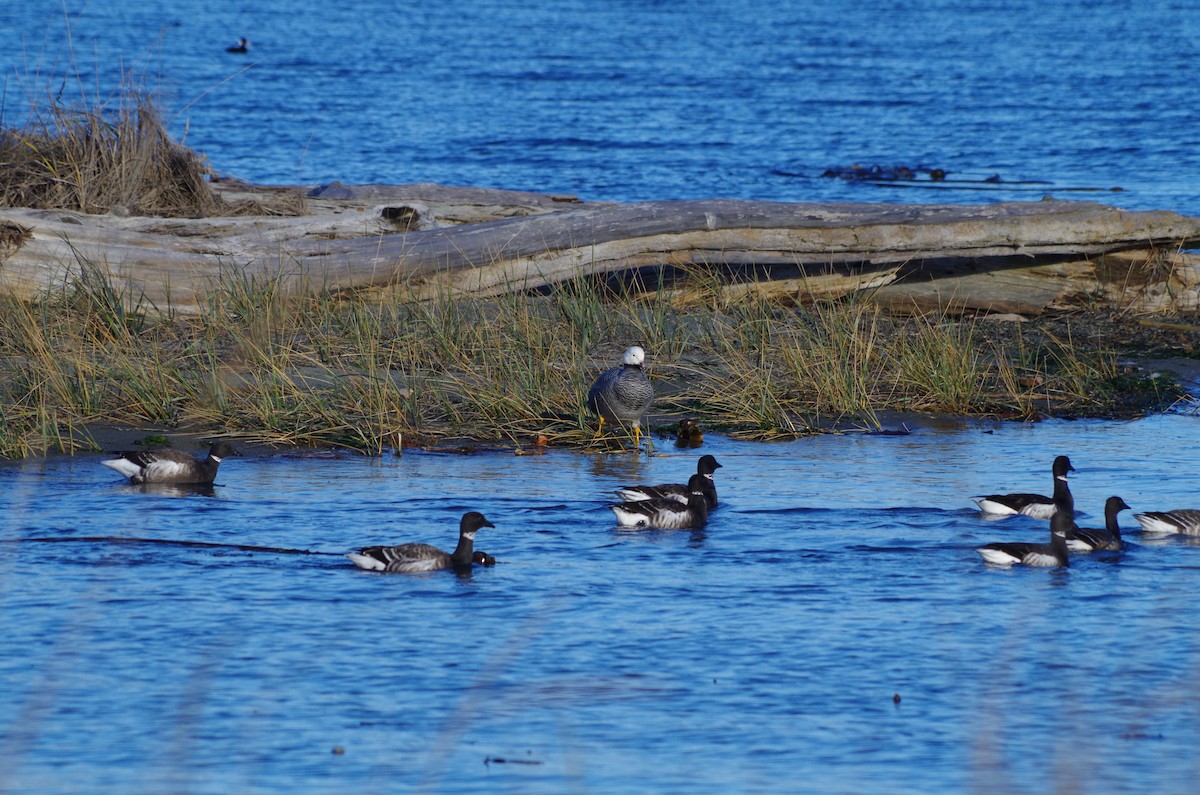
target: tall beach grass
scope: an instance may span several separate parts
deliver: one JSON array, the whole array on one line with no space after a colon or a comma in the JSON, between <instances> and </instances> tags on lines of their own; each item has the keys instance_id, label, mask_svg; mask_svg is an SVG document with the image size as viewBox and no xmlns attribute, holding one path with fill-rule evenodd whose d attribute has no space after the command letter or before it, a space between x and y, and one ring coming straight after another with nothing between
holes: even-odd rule
<instances>
[{"instance_id":1,"label":"tall beach grass","mask_svg":"<svg viewBox=\"0 0 1200 795\"><path fill-rule=\"evenodd\" d=\"M199 313L185 317L152 305L111 276L108 267L77 254L67 273L77 274L29 302L0 294L0 457L95 447L89 428L105 424L195 429L280 444L329 444L375 453L404 444L432 444L452 436L509 443L596 444L593 420L583 407L588 385L633 342L649 351L649 371L659 394L653 413L661 422L686 413L729 433L766 439L845 427L878 428L880 411L897 409L1027 417L1042 411L1100 412L1108 403L1117 369L1111 352L1080 349L1069 336L1007 347L986 341L973 321L942 317L893 318L865 300L821 301L802 307L780 305L751 290L727 291L718 270L697 266L674 271L669 290L660 272L620 286L584 273L545 294L513 289L500 299L442 296L418 300L397 289L387 299L324 293L296 298L272 275L252 277L232 266L198 298ZM51 100L33 104L21 128L0 130L0 203L16 206L171 215L228 213L208 189L203 159L170 139L150 99L142 92L130 91L79 109Z\"/></svg>"}]
</instances>

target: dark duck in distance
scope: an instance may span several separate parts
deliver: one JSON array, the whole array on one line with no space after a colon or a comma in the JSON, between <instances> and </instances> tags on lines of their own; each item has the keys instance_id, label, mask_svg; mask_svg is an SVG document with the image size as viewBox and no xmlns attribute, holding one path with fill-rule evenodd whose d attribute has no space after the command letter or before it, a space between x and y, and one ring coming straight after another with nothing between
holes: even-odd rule
<instances>
[{"instance_id":1,"label":"dark duck in distance","mask_svg":"<svg viewBox=\"0 0 1200 795\"><path fill-rule=\"evenodd\" d=\"M1073 552L1110 551L1122 550L1123 542L1118 517L1119 511L1131 509L1120 496L1111 496L1106 500L1105 511L1105 528L1099 529L1072 527L1067 534L1067 546Z\"/></svg>"},{"instance_id":2,"label":"dark duck in distance","mask_svg":"<svg viewBox=\"0 0 1200 795\"><path fill-rule=\"evenodd\" d=\"M644 371L645 353L641 347L635 345L625 349L621 365L605 371L592 383L587 399L587 407L600 418L597 436L602 436L605 422L631 428L635 447L640 445L641 432L640 425L641 417L648 412L654 398L653 389Z\"/></svg>"},{"instance_id":3,"label":"dark duck in distance","mask_svg":"<svg viewBox=\"0 0 1200 795\"><path fill-rule=\"evenodd\" d=\"M1038 494L1024 493L996 494L972 498L982 513L996 516L1023 515L1038 519L1048 519L1058 511L1062 509L1074 514L1074 503L1067 481L1067 473L1074 470L1069 458L1063 454L1055 459L1052 468L1053 480L1053 497L1048 497Z\"/></svg>"},{"instance_id":4,"label":"dark duck in distance","mask_svg":"<svg viewBox=\"0 0 1200 795\"><path fill-rule=\"evenodd\" d=\"M1025 542L1003 542L988 544L975 550L987 564L1006 567L1018 564L1037 567L1067 567L1069 563L1067 536L1074 524L1073 516L1065 512L1057 512L1050 518L1050 540L1048 544Z\"/></svg>"},{"instance_id":5,"label":"dark duck in distance","mask_svg":"<svg viewBox=\"0 0 1200 795\"><path fill-rule=\"evenodd\" d=\"M481 512L472 511L463 515L460 521L458 544L452 553L447 553L432 545L424 543L409 543L392 546L375 546L363 548L346 556L359 567L366 570L391 573L416 573L450 569L461 573L470 571L474 562L488 567L494 564L494 558L481 552L476 554L473 547L476 534L482 527L495 527Z\"/></svg>"},{"instance_id":6,"label":"dark duck in distance","mask_svg":"<svg viewBox=\"0 0 1200 795\"><path fill-rule=\"evenodd\" d=\"M707 501L704 495L704 475L693 474L688 483L689 492L687 503L664 497L621 503L610 507L616 517L618 524L623 527L649 527L661 529L693 529L702 528L706 525L708 517Z\"/></svg>"},{"instance_id":7,"label":"dark duck in distance","mask_svg":"<svg viewBox=\"0 0 1200 795\"><path fill-rule=\"evenodd\" d=\"M692 483L690 478L688 484L676 484L668 483L649 486L644 485L623 487L616 492L625 501L638 501L661 498L674 499L685 504L689 499ZM722 468L713 455L707 454L698 458L696 475L702 476L702 492L709 510L717 507L718 502L714 477L715 469Z\"/></svg>"},{"instance_id":8,"label":"dark duck in distance","mask_svg":"<svg viewBox=\"0 0 1200 795\"><path fill-rule=\"evenodd\" d=\"M237 44L227 47L225 52L236 54L244 54L248 52L251 43L247 38L243 37L239 39Z\"/></svg>"},{"instance_id":9,"label":"dark duck in distance","mask_svg":"<svg viewBox=\"0 0 1200 795\"><path fill-rule=\"evenodd\" d=\"M117 459L105 460L100 463L127 477L133 484L172 484L177 485L200 484L211 484L215 480L221 461L226 457L239 455L236 449L227 441L219 441L212 445L205 459L198 459L185 452L170 448L154 450L121 452Z\"/></svg>"}]
</instances>

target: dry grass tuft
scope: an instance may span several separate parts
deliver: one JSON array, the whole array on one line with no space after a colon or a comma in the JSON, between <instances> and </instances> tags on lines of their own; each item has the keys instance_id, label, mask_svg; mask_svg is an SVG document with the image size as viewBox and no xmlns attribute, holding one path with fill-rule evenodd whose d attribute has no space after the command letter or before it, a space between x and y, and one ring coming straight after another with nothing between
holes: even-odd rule
<instances>
[{"instance_id":1,"label":"dry grass tuft","mask_svg":"<svg viewBox=\"0 0 1200 795\"><path fill-rule=\"evenodd\" d=\"M172 141L153 103L145 95L119 98L114 106L75 107L52 102L33 109L23 129L0 131L0 204L43 209L66 209L89 213L124 211L134 214L165 216L201 216L214 214L219 206L206 181L207 168L198 154Z\"/></svg>"}]
</instances>

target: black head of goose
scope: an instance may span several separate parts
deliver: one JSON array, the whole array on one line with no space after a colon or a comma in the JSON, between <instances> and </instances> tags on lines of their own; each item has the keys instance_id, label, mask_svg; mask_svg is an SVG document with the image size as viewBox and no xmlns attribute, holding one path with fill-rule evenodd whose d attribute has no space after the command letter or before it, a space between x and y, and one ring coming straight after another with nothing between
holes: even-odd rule
<instances>
[{"instance_id":1,"label":"black head of goose","mask_svg":"<svg viewBox=\"0 0 1200 795\"><path fill-rule=\"evenodd\" d=\"M1065 512L1057 512L1050 518L1050 541L1046 544L1027 542L1009 542L991 543L975 550L987 564L1006 567L1018 564L1039 567L1067 567L1069 563L1067 536L1074 524L1073 516Z\"/></svg>"},{"instance_id":2,"label":"black head of goose","mask_svg":"<svg viewBox=\"0 0 1200 795\"><path fill-rule=\"evenodd\" d=\"M211 484L215 480L221 461L226 457L239 455L238 451L227 441L219 441L212 445L205 459L198 459L185 452L170 448L142 451L121 452L117 459L105 460L100 463L128 477L133 484Z\"/></svg>"},{"instance_id":3,"label":"black head of goose","mask_svg":"<svg viewBox=\"0 0 1200 795\"><path fill-rule=\"evenodd\" d=\"M452 553L447 553L432 545L423 543L409 543L392 546L371 546L347 555L358 567L368 570L392 573L415 573L449 569L468 572L477 560L473 545L478 529L495 526L479 512L472 511L463 515L460 521L458 544ZM479 552L483 557L482 565L491 565L486 562L491 556Z\"/></svg>"},{"instance_id":4,"label":"black head of goose","mask_svg":"<svg viewBox=\"0 0 1200 795\"><path fill-rule=\"evenodd\" d=\"M998 516L1022 514L1037 519L1049 519L1057 510L1066 509L1073 514L1074 504L1067 480L1067 473L1075 470L1068 456L1062 454L1055 459L1052 468L1053 480L1053 496L1049 497L1040 494L1024 493L996 494L972 498L982 513Z\"/></svg>"},{"instance_id":5,"label":"black head of goose","mask_svg":"<svg viewBox=\"0 0 1200 795\"><path fill-rule=\"evenodd\" d=\"M590 388L587 399L587 406L599 419L598 436L602 434L605 421L631 428L635 446L640 445L641 430L640 425L641 417L649 411L654 398L653 388L644 370L645 352L640 346L633 345L625 350L621 365L605 371L594 382Z\"/></svg>"},{"instance_id":6,"label":"black head of goose","mask_svg":"<svg viewBox=\"0 0 1200 795\"><path fill-rule=\"evenodd\" d=\"M1134 514L1134 518L1139 524L1144 532L1154 534L1180 534L1200 536L1200 509L1177 509L1166 511L1156 511Z\"/></svg>"},{"instance_id":7,"label":"black head of goose","mask_svg":"<svg viewBox=\"0 0 1200 795\"><path fill-rule=\"evenodd\" d=\"M1105 529L1099 529L1072 527L1067 533L1067 546L1073 552L1113 551L1122 549L1123 543L1118 517L1119 512L1130 508L1119 496L1111 496L1105 502Z\"/></svg>"},{"instance_id":8,"label":"black head of goose","mask_svg":"<svg viewBox=\"0 0 1200 795\"><path fill-rule=\"evenodd\" d=\"M673 499L685 504L688 500L691 488L691 479L688 484L661 484L650 486L628 486L617 490L617 494L624 500L631 502L662 498ZM718 501L714 478L715 469L723 467L712 455L707 454L698 458L696 474L702 477L701 482L708 509L717 508Z\"/></svg>"},{"instance_id":9,"label":"black head of goose","mask_svg":"<svg viewBox=\"0 0 1200 795\"><path fill-rule=\"evenodd\" d=\"M616 517L618 524L623 527L650 527L662 529L692 529L705 527L709 513L704 492L704 475L696 474L689 479L689 493L687 503L664 497L621 503L610 507Z\"/></svg>"}]
</instances>

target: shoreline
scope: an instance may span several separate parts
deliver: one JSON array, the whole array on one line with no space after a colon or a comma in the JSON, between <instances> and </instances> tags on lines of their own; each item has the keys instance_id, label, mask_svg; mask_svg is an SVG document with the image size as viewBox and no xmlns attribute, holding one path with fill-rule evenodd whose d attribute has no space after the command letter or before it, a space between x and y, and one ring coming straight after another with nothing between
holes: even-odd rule
<instances>
[{"instance_id":1,"label":"shoreline","mask_svg":"<svg viewBox=\"0 0 1200 795\"><path fill-rule=\"evenodd\" d=\"M328 186L316 192L217 182L218 204L250 208L251 214L188 219L47 211L0 210L29 222L5 256L0 373L9 410L0 427L0 456L17 457L101 446L148 432L236 438L253 445L343 448L378 454L395 447L539 446L596 449L593 420L582 406L588 383L634 341L646 348L657 397L650 425L691 415L708 431L761 440L851 429L880 429L883 413L1028 420L1049 417L1128 418L1161 411L1196 388L1200 372L1200 325L1179 309L1200 293L1200 257L1125 246L1152 225L1148 238L1200 235L1200 220L1167 214L1131 214L1060 201L984 207L656 202L633 206L578 202L575 197L440 186ZM377 273L362 283L316 280L304 257L336 256ZM566 220L576 232L604 218L618 222L564 252L539 234ZM466 241L488 257L413 266L415 245L458 251ZM156 301L138 286L160 278L180 292L189 278L191 311ZM1052 237L1080 218L1093 226L1069 245ZM1175 315L1148 310L1163 294L1177 297ZM829 266L828 247L846 243L843 265ZM585 258L551 278L547 262ZM22 278L41 287L24 295L12 286ZM812 270L800 260L805 249L816 253ZM196 265L204 256L216 263L216 272ZM1000 239L1013 250L999 258Z\"/></svg>"}]
</instances>

